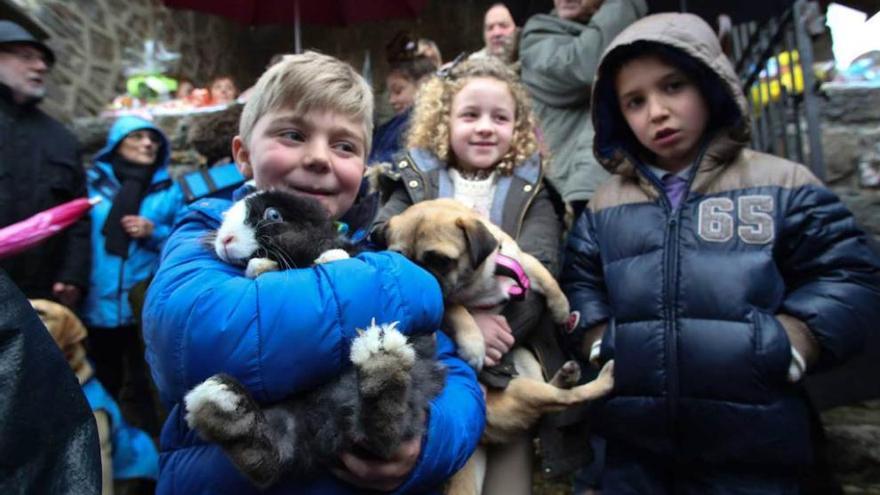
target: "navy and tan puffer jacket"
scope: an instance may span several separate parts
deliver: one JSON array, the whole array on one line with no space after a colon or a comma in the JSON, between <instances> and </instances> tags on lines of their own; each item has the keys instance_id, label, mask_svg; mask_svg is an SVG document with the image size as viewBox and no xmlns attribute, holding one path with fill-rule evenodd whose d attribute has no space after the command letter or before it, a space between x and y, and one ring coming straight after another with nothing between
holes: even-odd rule
<instances>
[{"instance_id":1,"label":"navy and tan puffer jacket","mask_svg":"<svg viewBox=\"0 0 880 495\"><path fill-rule=\"evenodd\" d=\"M817 342L820 352L815 369L832 366L856 354L880 317L880 259L866 246L866 238L840 200L801 165L745 148L749 134L745 101L734 71L709 27L693 15L673 14L648 17L625 30L605 52L594 89L595 154L613 176L598 190L569 236L562 285L581 320L571 336L579 349L585 330L607 322L601 346L601 359L615 359L616 384L611 398L601 407L600 422L609 439L680 462L804 464L811 458L806 405L786 375L792 357L789 335L780 318L800 325ZM672 209L657 178L626 147L625 125L608 79L601 72L619 47L646 41L666 44L701 62L719 76L729 108L739 108L738 124L715 133L698 159L685 197L677 209Z\"/></svg>"}]
</instances>

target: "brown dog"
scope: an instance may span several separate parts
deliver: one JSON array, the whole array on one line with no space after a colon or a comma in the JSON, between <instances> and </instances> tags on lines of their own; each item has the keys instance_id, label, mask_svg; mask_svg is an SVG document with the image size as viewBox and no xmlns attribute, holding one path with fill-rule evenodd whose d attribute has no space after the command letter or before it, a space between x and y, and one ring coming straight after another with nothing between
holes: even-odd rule
<instances>
[{"instance_id":1,"label":"brown dog","mask_svg":"<svg viewBox=\"0 0 880 495\"><path fill-rule=\"evenodd\" d=\"M509 288L516 282L511 277L496 275L496 268L504 257L515 259L528 277L532 289L544 295L552 318L558 325L567 321L570 306L551 273L534 257L521 251L511 237L461 203L451 199L437 199L417 203L388 221L382 234L389 249L403 254L435 274L441 285L446 303L443 329L457 342L460 356L479 371L485 357L485 343L481 332L469 310L493 308L500 310L509 299ZM580 375L579 365L572 361L566 363L548 384L543 380L540 365L534 355L521 346L512 350L518 374L503 391L490 389L486 391L487 422L482 441L486 443L505 443L528 429L545 413L559 411L571 405L598 398L608 393L613 386L612 362L607 364L595 381L575 387ZM459 494L480 493L484 468L475 459L485 460L485 456L474 456L451 481L447 493Z\"/></svg>"}]
</instances>

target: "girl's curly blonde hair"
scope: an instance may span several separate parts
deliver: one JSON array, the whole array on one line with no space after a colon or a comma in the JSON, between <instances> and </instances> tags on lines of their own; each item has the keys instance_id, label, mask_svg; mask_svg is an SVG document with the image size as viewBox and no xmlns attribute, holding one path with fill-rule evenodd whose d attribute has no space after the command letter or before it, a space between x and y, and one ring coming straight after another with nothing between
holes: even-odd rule
<instances>
[{"instance_id":1,"label":"girl's curly blonde hair","mask_svg":"<svg viewBox=\"0 0 880 495\"><path fill-rule=\"evenodd\" d=\"M441 161L455 166L455 157L450 155L450 120L451 108L454 97L471 79L482 77L496 79L506 84L515 102L515 114L514 129L510 148L497 164L496 169L504 175L512 174L513 167L524 162L539 149L535 134L535 119L532 114L528 96L516 73L501 61L493 57L469 60L454 66L444 75L434 76L420 87L416 99L413 116L407 138L407 148L420 148L432 151Z\"/></svg>"}]
</instances>

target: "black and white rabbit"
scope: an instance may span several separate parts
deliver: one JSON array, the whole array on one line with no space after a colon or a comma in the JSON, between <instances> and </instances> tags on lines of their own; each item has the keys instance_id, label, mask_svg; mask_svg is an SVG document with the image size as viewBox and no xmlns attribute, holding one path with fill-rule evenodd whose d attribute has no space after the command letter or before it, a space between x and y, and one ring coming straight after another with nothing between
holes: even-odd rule
<instances>
[{"instance_id":1,"label":"black and white rabbit","mask_svg":"<svg viewBox=\"0 0 880 495\"><path fill-rule=\"evenodd\" d=\"M300 268L348 257L358 251L338 232L337 225L330 219L320 203L315 200L280 191L258 191L236 202L224 215L224 220L215 235L209 238L216 255L227 263L246 266L246 276L253 278L264 272L287 268Z\"/></svg>"},{"instance_id":2,"label":"black and white rabbit","mask_svg":"<svg viewBox=\"0 0 880 495\"><path fill-rule=\"evenodd\" d=\"M388 458L405 441L422 435L424 431L423 414L431 400L442 390L446 370L435 360L435 339L430 335L408 339L395 328L396 323L377 325L374 320L352 343L350 358L354 366L330 383L270 406L259 406L240 383L230 376L222 374L214 375L191 390L184 398L187 424L205 439L219 444L230 459L256 486L264 488L287 476L301 479L311 477L337 462L339 452L350 450L365 451L380 458ZM252 277L280 267L303 267L347 257L352 248L340 237L334 224L317 201L282 192L271 191L254 193L237 202L227 213L213 243L217 256L226 262L247 266L247 274Z\"/></svg>"}]
</instances>

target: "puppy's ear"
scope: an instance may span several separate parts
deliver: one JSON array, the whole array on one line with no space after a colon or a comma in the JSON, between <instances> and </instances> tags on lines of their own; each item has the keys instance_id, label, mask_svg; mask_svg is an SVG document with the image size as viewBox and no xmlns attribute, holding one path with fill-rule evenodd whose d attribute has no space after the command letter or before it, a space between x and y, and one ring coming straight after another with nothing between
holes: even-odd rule
<instances>
[{"instance_id":1,"label":"puppy's ear","mask_svg":"<svg viewBox=\"0 0 880 495\"><path fill-rule=\"evenodd\" d=\"M463 230L468 246L469 259L473 268L478 267L497 248L498 244L497 240L483 223L479 221L471 219L457 218L456 225Z\"/></svg>"}]
</instances>

